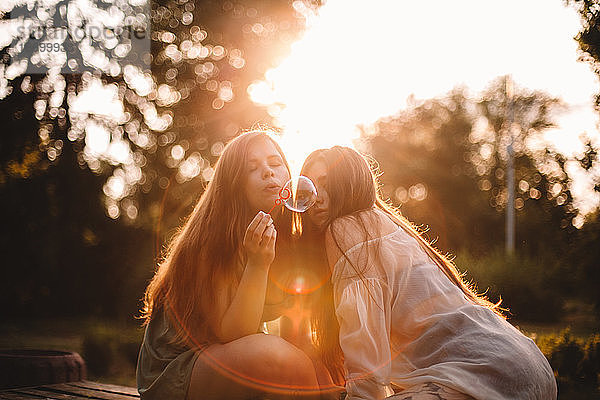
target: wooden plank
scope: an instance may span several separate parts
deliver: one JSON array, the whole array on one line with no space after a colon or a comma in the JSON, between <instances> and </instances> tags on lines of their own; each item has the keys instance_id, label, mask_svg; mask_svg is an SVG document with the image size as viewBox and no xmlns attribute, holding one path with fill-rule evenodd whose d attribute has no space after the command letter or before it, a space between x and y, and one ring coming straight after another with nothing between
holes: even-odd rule
<instances>
[{"instance_id":1,"label":"wooden plank","mask_svg":"<svg viewBox=\"0 0 600 400\"><path fill-rule=\"evenodd\" d=\"M13 389L6 391L0 392L0 399L5 400L37 400L41 399L48 400L61 400L62 398L55 397L55 395L51 393L44 392L38 393L29 393L30 388L20 389ZM68 397L69 400L77 399L81 400L81 397Z\"/></svg>"},{"instance_id":2,"label":"wooden plank","mask_svg":"<svg viewBox=\"0 0 600 400\"><path fill-rule=\"evenodd\" d=\"M35 387L15 388L4 391L0 391L0 399L5 400L43 399L62 400L88 399L103 400L132 400L139 399L139 395L136 388L109 384L105 384L89 381L79 381L77 382L44 385Z\"/></svg>"},{"instance_id":3,"label":"wooden plank","mask_svg":"<svg viewBox=\"0 0 600 400\"><path fill-rule=\"evenodd\" d=\"M25 397L25 396L21 394L4 391L5 392L0 392L0 399L5 400L23 400L34 399L38 399L38 397Z\"/></svg>"},{"instance_id":4,"label":"wooden plank","mask_svg":"<svg viewBox=\"0 0 600 400\"><path fill-rule=\"evenodd\" d=\"M80 381L76 382L70 382L67 384L83 388L93 389L105 391L132 397L139 398L139 394L137 388L125 386L110 384L99 383L90 381Z\"/></svg>"},{"instance_id":5,"label":"wooden plank","mask_svg":"<svg viewBox=\"0 0 600 400\"><path fill-rule=\"evenodd\" d=\"M59 400L72 400L76 399L81 400L87 397L77 396L70 394L58 393L50 391L45 390L42 388L19 388L17 389L13 389L13 392L29 396L28 399L37 399L38 397L46 399Z\"/></svg>"},{"instance_id":6,"label":"wooden plank","mask_svg":"<svg viewBox=\"0 0 600 400\"><path fill-rule=\"evenodd\" d=\"M63 383L64 384L56 384L37 387L41 390L41 389L54 393L72 395L76 397L101 400L129 400L133 397L99 390L82 388L76 386Z\"/></svg>"},{"instance_id":7,"label":"wooden plank","mask_svg":"<svg viewBox=\"0 0 600 400\"><path fill-rule=\"evenodd\" d=\"M27 399L21 395L16 394L8 392L0 392L0 399L5 400L20 400Z\"/></svg>"}]
</instances>

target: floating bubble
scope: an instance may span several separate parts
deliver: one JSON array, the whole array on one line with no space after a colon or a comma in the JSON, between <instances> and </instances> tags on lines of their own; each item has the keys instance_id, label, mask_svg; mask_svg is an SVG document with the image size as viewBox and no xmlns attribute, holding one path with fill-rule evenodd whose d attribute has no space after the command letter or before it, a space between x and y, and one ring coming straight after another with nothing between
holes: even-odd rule
<instances>
[{"instance_id":1,"label":"floating bubble","mask_svg":"<svg viewBox=\"0 0 600 400\"><path fill-rule=\"evenodd\" d=\"M315 204L317 197L317 191L315 186L311 180L304 176L299 176L295 186L293 180L288 181L279 192L279 197L275 202L274 207L283 203L285 207L292 211L301 213L306 211L313 205Z\"/></svg>"},{"instance_id":2,"label":"floating bubble","mask_svg":"<svg viewBox=\"0 0 600 400\"><path fill-rule=\"evenodd\" d=\"M295 189L292 185L292 179L284 187L292 187L292 195L285 201L285 205L289 210L297 212L305 212L312 206L315 204L317 197L317 191L313 182L308 178L303 175L299 176Z\"/></svg>"}]
</instances>

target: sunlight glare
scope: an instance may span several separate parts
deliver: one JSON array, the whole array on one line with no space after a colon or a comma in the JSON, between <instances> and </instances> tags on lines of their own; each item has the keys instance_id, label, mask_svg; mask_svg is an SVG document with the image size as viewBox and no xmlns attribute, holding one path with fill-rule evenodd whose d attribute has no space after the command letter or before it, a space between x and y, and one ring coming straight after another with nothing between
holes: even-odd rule
<instances>
[{"instance_id":1,"label":"sunlight glare","mask_svg":"<svg viewBox=\"0 0 600 400\"><path fill-rule=\"evenodd\" d=\"M307 29L303 38L293 44L290 56L279 65L267 71L263 80L254 82L247 88L251 100L266 107L274 118L274 124L285 131L281 141L294 173L298 171L305 156L312 150L337 144L350 146L359 134L358 126L367 127L381 117L394 114L416 101L442 95L458 85L466 85L472 92L479 92L498 76L511 74L517 86L545 91L577 106L577 118L566 116L560 118L560 135L548 135L549 139L568 152L574 149L572 144L583 131L598 137L597 115L593 110L593 95L598 87L598 80L587 64L578 61L577 44L573 39L581 25L576 11L559 0L484 2L473 0L457 2L442 1L424 2L329 0L319 9L317 17L307 19Z\"/></svg>"}]
</instances>

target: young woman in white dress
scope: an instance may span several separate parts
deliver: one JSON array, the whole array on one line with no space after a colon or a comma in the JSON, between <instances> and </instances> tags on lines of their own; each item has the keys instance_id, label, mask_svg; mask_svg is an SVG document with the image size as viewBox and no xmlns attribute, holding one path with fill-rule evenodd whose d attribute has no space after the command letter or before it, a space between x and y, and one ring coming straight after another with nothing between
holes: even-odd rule
<instances>
[{"instance_id":1,"label":"young woman in white dress","mask_svg":"<svg viewBox=\"0 0 600 400\"><path fill-rule=\"evenodd\" d=\"M338 146L313 152L305 162L301 173L314 181L318 191L318 200L304 220L306 235L316 235L322 231L327 263L331 269L330 300L321 307L321 315L316 316L315 332L322 357L333 377L338 376L337 371L343 371L347 399L392 399L396 400L441 399L480 399L484 400L527 399L551 400L557 397L556 382L550 365L535 343L507 322L498 306L480 296L464 281L451 261L442 255L426 241L409 221L383 201L378 193L378 182L366 159L353 149Z\"/></svg>"}]
</instances>

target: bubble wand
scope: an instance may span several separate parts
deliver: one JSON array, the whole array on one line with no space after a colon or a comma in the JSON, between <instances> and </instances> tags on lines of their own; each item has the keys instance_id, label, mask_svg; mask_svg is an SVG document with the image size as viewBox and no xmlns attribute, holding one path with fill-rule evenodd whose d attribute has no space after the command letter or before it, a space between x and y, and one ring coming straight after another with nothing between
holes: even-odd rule
<instances>
[{"instance_id":1,"label":"bubble wand","mask_svg":"<svg viewBox=\"0 0 600 400\"><path fill-rule=\"evenodd\" d=\"M276 206L280 206L281 205L291 197L291 192L287 184L279 191L279 198L275 200L275 203L268 213L269 215L274 210Z\"/></svg>"}]
</instances>

